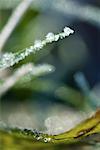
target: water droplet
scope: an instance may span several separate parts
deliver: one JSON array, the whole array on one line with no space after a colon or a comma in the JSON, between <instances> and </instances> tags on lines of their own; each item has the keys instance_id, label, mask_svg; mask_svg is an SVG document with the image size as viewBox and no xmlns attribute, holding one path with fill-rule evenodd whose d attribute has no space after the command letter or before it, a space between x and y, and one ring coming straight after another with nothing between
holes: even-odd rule
<instances>
[{"instance_id":1,"label":"water droplet","mask_svg":"<svg viewBox=\"0 0 100 150\"><path fill-rule=\"evenodd\" d=\"M51 138L44 138L44 142L46 143L51 141Z\"/></svg>"}]
</instances>

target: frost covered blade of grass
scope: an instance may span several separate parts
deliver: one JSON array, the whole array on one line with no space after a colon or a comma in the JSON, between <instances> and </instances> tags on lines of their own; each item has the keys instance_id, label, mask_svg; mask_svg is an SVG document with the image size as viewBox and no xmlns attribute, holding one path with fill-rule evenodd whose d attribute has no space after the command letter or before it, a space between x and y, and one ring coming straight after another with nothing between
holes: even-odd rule
<instances>
[{"instance_id":1,"label":"frost covered blade of grass","mask_svg":"<svg viewBox=\"0 0 100 150\"><path fill-rule=\"evenodd\" d=\"M45 46L50 43L58 41L59 39L63 39L70 35L71 34L75 33L74 32L73 30L68 27L65 27L63 31L64 32L62 32L58 34L51 33L51 32L46 35L45 39L41 41L42 40L36 40L33 45L33 46L28 47L30 48L25 48L27 49L20 51L22 52L12 53L5 53L4 55L0 56L1 57L0 60L0 68L1 70L9 67L12 66L20 61L24 59L32 53L34 53L34 54L40 50Z\"/></svg>"},{"instance_id":2,"label":"frost covered blade of grass","mask_svg":"<svg viewBox=\"0 0 100 150\"><path fill-rule=\"evenodd\" d=\"M46 64L34 66L32 63L27 63L29 64L24 65L15 71L14 74L7 78L6 79L3 83L2 85L1 83L0 90L0 96L1 96L11 88L19 79L23 77L28 76L28 78L32 78L34 76L38 76L43 75L50 72L54 71L54 67L52 65Z\"/></svg>"}]
</instances>

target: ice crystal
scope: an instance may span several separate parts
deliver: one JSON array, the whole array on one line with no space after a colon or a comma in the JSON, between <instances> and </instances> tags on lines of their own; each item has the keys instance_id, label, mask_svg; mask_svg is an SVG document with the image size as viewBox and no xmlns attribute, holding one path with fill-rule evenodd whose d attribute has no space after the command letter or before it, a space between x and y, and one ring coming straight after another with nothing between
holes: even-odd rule
<instances>
[{"instance_id":1,"label":"ice crystal","mask_svg":"<svg viewBox=\"0 0 100 150\"><path fill-rule=\"evenodd\" d=\"M0 68L4 68L10 66L8 65L12 66L14 62L15 56L14 57L13 53L5 53L2 57L1 55L1 60L2 60L0 64Z\"/></svg>"},{"instance_id":2,"label":"ice crystal","mask_svg":"<svg viewBox=\"0 0 100 150\"><path fill-rule=\"evenodd\" d=\"M42 49L43 45L41 40L36 40L34 43L34 49L37 50ZM32 46L31 45L31 47L32 47Z\"/></svg>"},{"instance_id":3,"label":"ice crystal","mask_svg":"<svg viewBox=\"0 0 100 150\"><path fill-rule=\"evenodd\" d=\"M55 37L54 33L51 32L47 34L46 37L46 41L52 43L54 40L55 42Z\"/></svg>"},{"instance_id":4,"label":"ice crystal","mask_svg":"<svg viewBox=\"0 0 100 150\"><path fill-rule=\"evenodd\" d=\"M22 60L26 58L24 57L26 57L32 53L35 53L43 48L46 44L58 41L60 39L62 39L68 36L69 36L69 35L74 33L74 31L68 27L65 27L63 32L58 34L55 34L51 32L46 35L45 39L41 41L42 40L37 40L33 43L35 44L33 45L28 48L27 48L24 50L20 52L14 53L7 53L2 56L0 62L0 69L4 69L8 67L12 66L16 63L17 63Z\"/></svg>"},{"instance_id":5,"label":"ice crystal","mask_svg":"<svg viewBox=\"0 0 100 150\"><path fill-rule=\"evenodd\" d=\"M55 35L55 41L58 41L59 37L59 35Z\"/></svg>"},{"instance_id":6,"label":"ice crystal","mask_svg":"<svg viewBox=\"0 0 100 150\"><path fill-rule=\"evenodd\" d=\"M74 31L68 27L65 27L64 30L65 35L68 36L69 36L69 35L74 33Z\"/></svg>"}]
</instances>

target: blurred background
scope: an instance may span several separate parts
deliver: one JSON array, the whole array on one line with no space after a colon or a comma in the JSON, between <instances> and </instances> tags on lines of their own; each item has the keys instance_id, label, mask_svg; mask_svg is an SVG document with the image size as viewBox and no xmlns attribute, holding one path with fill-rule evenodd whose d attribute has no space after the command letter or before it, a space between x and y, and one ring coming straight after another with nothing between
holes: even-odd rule
<instances>
[{"instance_id":1,"label":"blurred background","mask_svg":"<svg viewBox=\"0 0 100 150\"><path fill-rule=\"evenodd\" d=\"M34 77L27 82L22 80L18 82L1 97L1 107L0 120L4 122L9 126L16 126L26 128L35 128L39 130L44 130L52 134L57 134L65 131L70 129L76 124L82 120L87 117L87 113L89 114L95 110L100 107L100 1L98 0L33 0L33 1L28 9L24 14L2 49L2 53L9 52L16 52L29 46L32 45L35 39L43 39L45 35L49 32L60 33L65 26L68 26L76 32L74 34L65 39L49 45L44 48L36 54L32 54L24 60L15 66L0 73L0 82L5 79L9 76L19 67L23 64L30 62L37 64L48 63L52 65L56 68L54 72L48 75L41 77ZM0 0L0 32L6 24L12 13L15 9L23 0Z\"/></svg>"}]
</instances>

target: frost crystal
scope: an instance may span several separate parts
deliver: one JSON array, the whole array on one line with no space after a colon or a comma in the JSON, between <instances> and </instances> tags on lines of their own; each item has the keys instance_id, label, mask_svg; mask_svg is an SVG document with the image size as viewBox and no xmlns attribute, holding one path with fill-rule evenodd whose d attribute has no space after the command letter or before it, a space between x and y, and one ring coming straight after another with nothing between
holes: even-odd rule
<instances>
[{"instance_id":1,"label":"frost crystal","mask_svg":"<svg viewBox=\"0 0 100 150\"><path fill-rule=\"evenodd\" d=\"M42 41L40 40L36 40L34 43L34 49L37 50L41 49L43 46Z\"/></svg>"},{"instance_id":2,"label":"frost crystal","mask_svg":"<svg viewBox=\"0 0 100 150\"><path fill-rule=\"evenodd\" d=\"M51 43L51 42L55 41L55 37L54 33L51 32L47 34L46 37L46 41Z\"/></svg>"},{"instance_id":3,"label":"frost crystal","mask_svg":"<svg viewBox=\"0 0 100 150\"><path fill-rule=\"evenodd\" d=\"M12 54L14 53L6 53L2 56L1 60L2 58L2 64L0 64L0 68L1 66L5 68L6 67L10 65L11 66L12 66L15 58L16 57Z\"/></svg>"},{"instance_id":4,"label":"frost crystal","mask_svg":"<svg viewBox=\"0 0 100 150\"><path fill-rule=\"evenodd\" d=\"M59 35L55 35L55 41L58 41L59 37Z\"/></svg>"},{"instance_id":5,"label":"frost crystal","mask_svg":"<svg viewBox=\"0 0 100 150\"><path fill-rule=\"evenodd\" d=\"M69 35L74 33L74 31L68 27L65 27L64 30L65 35L68 36L69 36Z\"/></svg>"}]
</instances>

